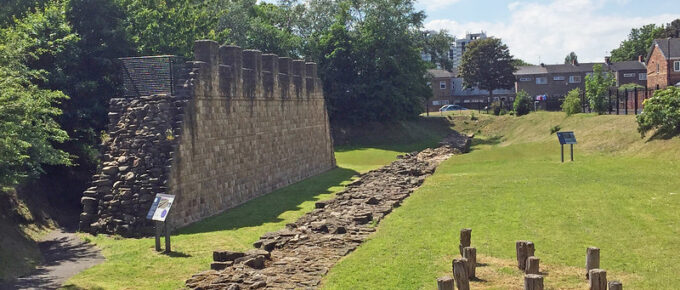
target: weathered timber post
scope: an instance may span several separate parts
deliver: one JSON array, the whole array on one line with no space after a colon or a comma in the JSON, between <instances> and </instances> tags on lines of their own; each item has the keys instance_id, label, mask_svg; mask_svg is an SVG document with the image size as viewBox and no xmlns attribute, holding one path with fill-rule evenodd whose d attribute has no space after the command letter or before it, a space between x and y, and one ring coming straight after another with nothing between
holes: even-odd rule
<instances>
[{"instance_id":1,"label":"weathered timber post","mask_svg":"<svg viewBox=\"0 0 680 290\"><path fill-rule=\"evenodd\" d=\"M463 258L467 259L468 264L467 267L468 278L474 278L476 273L476 266L477 262L476 255L476 248L472 247L467 247L463 248Z\"/></svg>"},{"instance_id":2,"label":"weathered timber post","mask_svg":"<svg viewBox=\"0 0 680 290\"><path fill-rule=\"evenodd\" d=\"M454 278L455 278L456 286L458 290L470 290L469 281L467 271L467 265L468 261L464 258L459 259L454 259L452 263Z\"/></svg>"},{"instance_id":3,"label":"weathered timber post","mask_svg":"<svg viewBox=\"0 0 680 290\"><path fill-rule=\"evenodd\" d=\"M463 256L463 248L468 247L471 245L471 231L473 231L469 228L465 228L460 231L460 243L459 247L460 255Z\"/></svg>"},{"instance_id":4,"label":"weathered timber post","mask_svg":"<svg viewBox=\"0 0 680 290\"><path fill-rule=\"evenodd\" d=\"M595 247L590 247L587 249L586 262L586 279L590 278L589 277L589 272L591 269L595 269L600 267L600 249Z\"/></svg>"},{"instance_id":5,"label":"weathered timber post","mask_svg":"<svg viewBox=\"0 0 680 290\"><path fill-rule=\"evenodd\" d=\"M606 271L602 269L591 269L589 272L589 284L590 290L607 290L607 284Z\"/></svg>"},{"instance_id":6,"label":"weathered timber post","mask_svg":"<svg viewBox=\"0 0 680 290\"><path fill-rule=\"evenodd\" d=\"M544 288L543 280L543 276L535 274L526 274L524 280L524 290L543 290Z\"/></svg>"},{"instance_id":7,"label":"weathered timber post","mask_svg":"<svg viewBox=\"0 0 680 290\"><path fill-rule=\"evenodd\" d=\"M622 284L620 281L612 281L608 282L608 289L611 290L621 290L623 289Z\"/></svg>"},{"instance_id":8,"label":"weathered timber post","mask_svg":"<svg viewBox=\"0 0 680 290\"><path fill-rule=\"evenodd\" d=\"M535 248L533 243L529 241L517 241L516 244L516 252L517 256L518 268L523 271L527 268L526 267L527 258L534 255L535 251Z\"/></svg>"},{"instance_id":9,"label":"weathered timber post","mask_svg":"<svg viewBox=\"0 0 680 290\"><path fill-rule=\"evenodd\" d=\"M437 289L440 290L454 290L454 280L452 277L448 276L444 276L437 279Z\"/></svg>"},{"instance_id":10,"label":"weathered timber post","mask_svg":"<svg viewBox=\"0 0 680 290\"><path fill-rule=\"evenodd\" d=\"M528 274L539 274L539 266L540 260L539 258L534 256L531 256L527 258L527 263L525 273Z\"/></svg>"}]
</instances>

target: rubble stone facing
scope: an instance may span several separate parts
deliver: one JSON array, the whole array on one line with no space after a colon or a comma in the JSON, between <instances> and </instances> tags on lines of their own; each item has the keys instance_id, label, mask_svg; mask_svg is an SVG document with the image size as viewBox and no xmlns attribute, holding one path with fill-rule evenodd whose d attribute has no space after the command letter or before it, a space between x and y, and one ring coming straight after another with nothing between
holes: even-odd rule
<instances>
[{"instance_id":1,"label":"rubble stone facing","mask_svg":"<svg viewBox=\"0 0 680 290\"><path fill-rule=\"evenodd\" d=\"M322 278L340 258L352 252L374 231L377 224L406 198L430 176L439 164L454 154L468 151L470 142L468 137L455 133L445 139L445 144L438 148L408 154L382 168L368 172L349 185L333 199L316 203L316 208L282 230L265 234L253 244L256 249L245 253L220 250L214 252L210 270L196 274L186 281L186 287L196 289L257 289L261 288L276 289L314 288L319 285Z\"/></svg>"},{"instance_id":2,"label":"rubble stone facing","mask_svg":"<svg viewBox=\"0 0 680 290\"><path fill-rule=\"evenodd\" d=\"M113 233L131 236L151 234L150 222L144 218L156 193L174 194L176 198L167 221L172 229L216 214L254 198L335 167L335 159L321 83L316 74L316 64L232 46L219 46L213 41L196 41L195 46L195 60L186 63L184 77L174 95L149 96L131 99L112 99L110 103L108 138L103 144L103 161L89 189L84 192L80 229L93 233Z\"/></svg>"}]
</instances>

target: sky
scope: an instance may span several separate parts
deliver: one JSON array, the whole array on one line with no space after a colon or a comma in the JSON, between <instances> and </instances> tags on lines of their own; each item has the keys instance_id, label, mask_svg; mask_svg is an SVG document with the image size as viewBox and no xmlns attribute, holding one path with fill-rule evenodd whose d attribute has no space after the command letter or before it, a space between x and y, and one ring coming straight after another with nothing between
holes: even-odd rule
<instances>
[{"instance_id":1,"label":"sky","mask_svg":"<svg viewBox=\"0 0 680 290\"><path fill-rule=\"evenodd\" d=\"M515 57L534 64L544 63L548 64L563 63L566 55L572 51L576 53L580 62L603 62L606 55L626 38L632 28L637 28L647 24L664 24L680 17L680 6L676 0L554 0L532 1L469 0L417 0L416 8L426 11L425 28L435 30L446 29L451 34L459 38L464 37L466 32L472 33L482 31L501 40L509 46L511 54Z\"/></svg>"}]
</instances>

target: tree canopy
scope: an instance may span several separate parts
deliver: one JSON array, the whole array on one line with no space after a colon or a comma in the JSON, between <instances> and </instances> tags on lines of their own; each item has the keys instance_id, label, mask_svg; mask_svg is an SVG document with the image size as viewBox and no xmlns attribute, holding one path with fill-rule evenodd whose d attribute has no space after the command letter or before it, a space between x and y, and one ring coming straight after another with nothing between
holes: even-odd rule
<instances>
[{"instance_id":1,"label":"tree canopy","mask_svg":"<svg viewBox=\"0 0 680 290\"><path fill-rule=\"evenodd\" d=\"M489 96L492 96L492 91L496 89L511 89L514 85L515 79L513 74L516 69L513 64L514 60L507 45L503 44L500 39L491 37L486 39L471 42L464 53L459 71L463 78L465 87L476 87L489 91Z\"/></svg>"},{"instance_id":2,"label":"tree canopy","mask_svg":"<svg viewBox=\"0 0 680 290\"><path fill-rule=\"evenodd\" d=\"M610 87L614 86L615 82L613 75L611 73L603 71L603 67L602 64L595 64L593 67L593 73L586 76L585 89L585 94L589 101L591 109L599 114L607 113L608 106L607 94Z\"/></svg>"},{"instance_id":3,"label":"tree canopy","mask_svg":"<svg viewBox=\"0 0 680 290\"><path fill-rule=\"evenodd\" d=\"M564 63L567 64L578 63L578 57L575 52L571 51L565 58Z\"/></svg>"}]
</instances>

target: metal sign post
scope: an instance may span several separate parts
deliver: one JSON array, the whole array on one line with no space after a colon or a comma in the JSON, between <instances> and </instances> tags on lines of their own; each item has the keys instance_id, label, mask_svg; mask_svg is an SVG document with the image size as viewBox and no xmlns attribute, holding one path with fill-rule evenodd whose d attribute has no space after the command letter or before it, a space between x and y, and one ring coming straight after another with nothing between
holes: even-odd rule
<instances>
[{"instance_id":1,"label":"metal sign post","mask_svg":"<svg viewBox=\"0 0 680 290\"><path fill-rule=\"evenodd\" d=\"M563 164L564 160L564 145L566 144L570 144L571 161L574 161L574 144L577 144L574 133L571 131L566 131L564 132L557 132L557 134L561 147L561 161Z\"/></svg>"},{"instance_id":2,"label":"metal sign post","mask_svg":"<svg viewBox=\"0 0 680 290\"><path fill-rule=\"evenodd\" d=\"M171 250L170 239L170 235L166 221L169 211L174 201L175 195L157 194L147 215L147 219L153 220L155 224L155 247L156 251L161 252L161 235L165 235L165 253L169 253Z\"/></svg>"}]
</instances>

